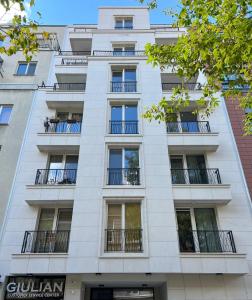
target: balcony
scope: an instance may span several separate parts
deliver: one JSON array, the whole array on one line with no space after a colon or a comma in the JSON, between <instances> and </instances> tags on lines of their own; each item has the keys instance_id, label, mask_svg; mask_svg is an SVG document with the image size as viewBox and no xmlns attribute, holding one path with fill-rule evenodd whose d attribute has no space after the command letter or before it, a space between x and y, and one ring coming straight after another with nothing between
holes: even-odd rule
<instances>
[{"instance_id":1,"label":"balcony","mask_svg":"<svg viewBox=\"0 0 252 300\"><path fill-rule=\"evenodd\" d=\"M45 132L45 133L54 134L59 134L63 133L72 134L79 134L81 131L82 122L72 119L66 120L64 121L56 119L48 119L48 120L44 122Z\"/></svg>"},{"instance_id":2,"label":"balcony","mask_svg":"<svg viewBox=\"0 0 252 300\"><path fill-rule=\"evenodd\" d=\"M68 250L70 231L26 231L24 237L21 253L23 254L30 253L66 253L69 251Z\"/></svg>"},{"instance_id":3,"label":"balcony","mask_svg":"<svg viewBox=\"0 0 252 300\"><path fill-rule=\"evenodd\" d=\"M233 236L232 231L214 230L216 231L206 230L179 230L178 232L179 238L180 252L201 253L236 253L236 249Z\"/></svg>"},{"instance_id":4,"label":"balcony","mask_svg":"<svg viewBox=\"0 0 252 300\"><path fill-rule=\"evenodd\" d=\"M168 122L167 125L167 133L209 133L211 132L209 122L207 121L199 121L195 122Z\"/></svg>"},{"instance_id":5,"label":"balcony","mask_svg":"<svg viewBox=\"0 0 252 300\"><path fill-rule=\"evenodd\" d=\"M120 82L111 82L111 89L110 91L114 93L133 93L137 92L137 82L135 81L122 81Z\"/></svg>"},{"instance_id":6,"label":"balcony","mask_svg":"<svg viewBox=\"0 0 252 300\"><path fill-rule=\"evenodd\" d=\"M109 56L114 57L129 57L134 56L138 57L142 56L146 56L145 53L145 51L126 50L122 51L108 51L98 50L94 50L93 53L94 56L101 56L105 57Z\"/></svg>"},{"instance_id":7,"label":"balcony","mask_svg":"<svg viewBox=\"0 0 252 300\"><path fill-rule=\"evenodd\" d=\"M167 132L167 140L169 151L170 153L180 151L186 151L190 152L195 151L216 151L219 146L218 133L211 131L210 126L208 121L191 121L189 122L169 122L166 124Z\"/></svg>"},{"instance_id":8,"label":"balcony","mask_svg":"<svg viewBox=\"0 0 252 300\"><path fill-rule=\"evenodd\" d=\"M138 168L108 168L108 180L107 184L110 185L140 185L140 169Z\"/></svg>"},{"instance_id":9,"label":"balcony","mask_svg":"<svg viewBox=\"0 0 252 300\"><path fill-rule=\"evenodd\" d=\"M110 121L109 124L109 133L112 134L138 134L138 121Z\"/></svg>"},{"instance_id":10,"label":"balcony","mask_svg":"<svg viewBox=\"0 0 252 300\"><path fill-rule=\"evenodd\" d=\"M162 91L167 92L173 91L172 90L172 89L180 87L179 88L185 87L184 88L189 90L190 91L195 91L193 90L200 91L202 87L201 87L200 83L196 83L196 82L191 83L173 82L168 82L170 83L165 82L163 83L162 84Z\"/></svg>"},{"instance_id":11,"label":"balcony","mask_svg":"<svg viewBox=\"0 0 252 300\"><path fill-rule=\"evenodd\" d=\"M35 185L63 185L68 184L66 185L76 184L77 170L78 169L38 169L37 172L35 180Z\"/></svg>"},{"instance_id":12,"label":"balcony","mask_svg":"<svg viewBox=\"0 0 252 300\"><path fill-rule=\"evenodd\" d=\"M173 196L174 200L177 205L192 204L214 204L221 205L226 204L232 199L231 192L231 186L228 184L222 184L219 169L171 169L172 184L173 192Z\"/></svg>"},{"instance_id":13,"label":"balcony","mask_svg":"<svg viewBox=\"0 0 252 300\"><path fill-rule=\"evenodd\" d=\"M143 252L142 231L142 229L106 229L105 232L105 252L115 252L134 253Z\"/></svg>"},{"instance_id":14,"label":"balcony","mask_svg":"<svg viewBox=\"0 0 252 300\"><path fill-rule=\"evenodd\" d=\"M133 26L115 26L114 29L117 30L133 30Z\"/></svg>"},{"instance_id":15,"label":"balcony","mask_svg":"<svg viewBox=\"0 0 252 300\"><path fill-rule=\"evenodd\" d=\"M91 55L91 51L60 51L59 50L58 55L65 56L89 56Z\"/></svg>"},{"instance_id":16,"label":"balcony","mask_svg":"<svg viewBox=\"0 0 252 300\"><path fill-rule=\"evenodd\" d=\"M86 83L55 83L53 87L53 90L56 91L83 91L81 92L85 91L86 85Z\"/></svg>"},{"instance_id":17,"label":"balcony","mask_svg":"<svg viewBox=\"0 0 252 300\"><path fill-rule=\"evenodd\" d=\"M173 184L221 184L221 180L220 176L219 171L218 169L171 169L172 181Z\"/></svg>"},{"instance_id":18,"label":"balcony","mask_svg":"<svg viewBox=\"0 0 252 300\"><path fill-rule=\"evenodd\" d=\"M87 59L83 58L62 58L61 63L62 66L87 66L88 62Z\"/></svg>"}]
</instances>

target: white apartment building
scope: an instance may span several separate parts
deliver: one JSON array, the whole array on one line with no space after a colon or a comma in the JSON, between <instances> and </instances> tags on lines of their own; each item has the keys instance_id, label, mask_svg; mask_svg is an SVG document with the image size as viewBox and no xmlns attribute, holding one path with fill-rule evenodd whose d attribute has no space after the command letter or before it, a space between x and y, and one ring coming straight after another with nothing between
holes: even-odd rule
<instances>
[{"instance_id":1,"label":"white apartment building","mask_svg":"<svg viewBox=\"0 0 252 300\"><path fill-rule=\"evenodd\" d=\"M146 43L169 44L185 31L170 26L150 25L148 8L144 7L101 7L99 11L98 25L78 25L65 27L65 35L61 50L52 57L48 80L39 88L34 100L10 201L1 241L0 258L0 269L3 299L102 300L144 299L171 300L244 300L252 299L252 230L251 207L225 108L225 103L220 98L220 105L208 119L192 114L195 99L201 94L200 85L204 83L200 76L188 84L192 100L189 108L174 116L174 121L167 124L147 121L141 117L145 108L158 101L164 96L168 99L172 88L180 83L180 79L168 69L162 71L149 65L143 51Z\"/></svg>"}]
</instances>

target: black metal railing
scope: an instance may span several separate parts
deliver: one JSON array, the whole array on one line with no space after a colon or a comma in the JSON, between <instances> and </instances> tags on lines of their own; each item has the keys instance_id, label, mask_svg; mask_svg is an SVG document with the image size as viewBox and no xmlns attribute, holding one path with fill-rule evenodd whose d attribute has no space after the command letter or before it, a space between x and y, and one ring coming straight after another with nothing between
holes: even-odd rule
<instances>
[{"instance_id":1,"label":"black metal railing","mask_svg":"<svg viewBox=\"0 0 252 300\"><path fill-rule=\"evenodd\" d=\"M71 66L82 65L87 65L88 63L87 59L83 58L62 58L61 63L61 65Z\"/></svg>"},{"instance_id":2,"label":"black metal railing","mask_svg":"<svg viewBox=\"0 0 252 300\"><path fill-rule=\"evenodd\" d=\"M80 133L81 131L82 122L81 121L73 120L60 121L58 120L50 120L45 122L44 121L45 132L48 133Z\"/></svg>"},{"instance_id":3,"label":"black metal railing","mask_svg":"<svg viewBox=\"0 0 252 300\"><path fill-rule=\"evenodd\" d=\"M209 133L211 132L209 122L207 121L191 121L189 122L168 122L167 125L167 132L170 133Z\"/></svg>"},{"instance_id":4,"label":"black metal railing","mask_svg":"<svg viewBox=\"0 0 252 300\"><path fill-rule=\"evenodd\" d=\"M76 182L77 173L77 169L38 169L36 174L35 183L36 185L43 184L53 185L60 184L75 184Z\"/></svg>"},{"instance_id":5,"label":"black metal railing","mask_svg":"<svg viewBox=\"0 0 252 300\"><path fill-rule=\"evenodd\" d=\"M171 169L172 183L175 184L221 184L221 179L219 171L219 169Z\"/></svg>"},{"instance_id":6,"label":"black metal railing","mask_svg":"<svg viewBox=\"0 0 252 300\"><path fill-rule=\"evenodd\" d=\"M105 252L142 252L143 250L142 233L142 229L106 229L105 232Z\"/></svg>"},{"instance_id":7,"label":"black metal railing","mask_svg":"<svg viewBox=\"0 0 252 300\"><path fill-rule=\"evenodd\" d=\"M24 237L21 253L67 253L68 251L70 231L26 231Z\"/></svg>"},{"instance_id":8,"label":"black metal railing","mask_svg":"<svg viewBox=\"0 0 252 300\"><path fill-rule=\"evenodd\" d=\"M227 81L223 81L222 84L222 89L226 91L226 90L230 90L234 89L242 91L248 91L250 87L249 84L238 84L234 85L232 81L233 80L229 80Z\"/></svg>"},{"instance_id":9,"label":"black metal railing","mask_svg":"<svg viewBox=\"0 0 252 300\"><path fill-rule=\"evenodd\" d=\"M185 83L178 82L174 83L162 83L162 90L164 91L168 91L173 89L174 88L179 88L177 87L181 88L184 87L185 89L192 90L201 90L201 88L202 88L200 83Z\"/></svg>"},{"instance_id":10,"label":"black metal railing","mask_svg":"<svg viewBox=\"0 0 252 300\"><path fill-rule=\"evenodd\" d=\"M110 134L138 134L138 121L110 121Z\"/></svg>"},{"instance_id":11,"label":"black metal railing","mask_svg":"<svg viewBox=\"0 0 252 300\"><path fill-rule=\"evenodd\" d=\"M131 56L145 56L145 51L126 50L118 51L116 50L112 51L94 50L93 53L94 56L117 56L121 57L126 56L126 57Z\"/></svg>"},{"instance_id":12,"label":"black metal railing","mask_svg":"<svg viewBox=\"0 0 252 300\"><path fill-rule=\"evenodd\" d=\"M133 92L137 92L137 82L135 81L122 81L120 82L111 82L111 92L116 92L114 93L123 92L129 93Z\"/></svg>"},{"instance_id":13,"label":"black metal railing","mask_svg":"<svg viewBox=\"0 0 252 300\"><path fill-rule=\"evenodd\" d=\"M58 51L58 55L69 56L89 56L91 55L91 51Z\"/></svg>"},{"instance_id":14,"label":"black metal railing","mask_svg":"<svg viewBox=\"0 0 252 300\"><path fill-rule=\"evenodd\" d=\"M84 91L86 87L86 83L55 83L53 88L54 90L65 91L70 91L68 90L75 91Z\"/></svg>"},{"instance_id":15,"label":"black metal railing","mask_svg":"<svg viewBox=\"0 0 252 300\"><path fill-rule=\"evenodd\" d=\"M117 30L132 30L133 28L133 26L115 26L114 28Z\"/></svg>"},{"instance_id":16,"label":"black metal railing","mask_svg":"<svg viewBox=\"0 0 252 300\"><path fill-rule=\"evenodd\" d=\"M108 168L108 185L140 185L140 169L138 168Z\"/></svg>"},{"instance_id":17,"label":"black metal railing","mask_svg":"<svg viewBox=\"0 0 252 300\"><path fill-rule=\"evenodd\" d=\"M205 253L218 253L227 252L236 253L236 249L233 237L232 231L214 230L179 230L178 232L179 238L180 252L189 252L194 253L192 252Z\"/></svg>"}]
</instances>

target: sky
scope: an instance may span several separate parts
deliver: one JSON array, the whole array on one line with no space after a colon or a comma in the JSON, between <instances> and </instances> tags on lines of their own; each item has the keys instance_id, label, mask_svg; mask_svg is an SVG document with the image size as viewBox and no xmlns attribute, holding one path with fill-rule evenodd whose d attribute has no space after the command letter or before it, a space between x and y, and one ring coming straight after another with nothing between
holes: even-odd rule
<instances>
[{"instance_id":1,"label":"sky","mask_svg":"<svg viewBox=\"0 0 252 300\"><path fill-rule=\"evenodd\" d=\"M98 13L97 8L101 6L137 6L142 5L136 0L69 0L36 0L36 5L34 9L33 7L32 17L34 17L37 10L42 14L42 18L39 21L40 24L56 25L79 24L97 24ZM171 18L164 14L164 10L167 8L171 8L175 9L178 8L178 0L158 0L158 8L150 12L151 20L151 24L164 24L172 22Z\"/></svg>"}]
</instances>

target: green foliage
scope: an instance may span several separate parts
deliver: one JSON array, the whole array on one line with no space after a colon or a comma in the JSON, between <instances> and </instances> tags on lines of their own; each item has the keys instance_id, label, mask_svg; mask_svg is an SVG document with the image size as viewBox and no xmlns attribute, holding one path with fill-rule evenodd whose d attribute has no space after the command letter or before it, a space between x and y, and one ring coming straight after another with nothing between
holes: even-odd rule
<instances>
[{"instance_id":1,"label":"green foliage","mask_svg":"<svg viewBox=\"0 0 252 300\"><path fill-rule=\"evenodd\" d=\"M36 21L27 19L28 18L24 15L19 14L14 16L10 25L0 27L0 41L3 42L3 46L0 47L0 53L5 54L9 56L13 55L17 53L17 51L22 51L24 56L27 61L31 60L33 55L38 51L39 45L38 38L36 32L38 28L38 24ZM0 0L0 4L8 11L11 9L13 5L18 4L21 12L25 12L25 6L24 4L25 0ZM35 0L31 0L27 3L30 7L34 6ZM42 34L44 38L48 38L49 36L48 32L43 32ZM37 16L40 16L39 12Z\"/></svg>"},{"instance_id":2,"label":"green foliage","mask_svg":"<svg viewBox=\"0 0 252 300\"><path fill-rule=\"evenodd\" d=\"M198 100L197 104L208 104L204 109L206 114L210 114L218 104L216 97L216 93L220 93L223 97L230 98L238 98L242 108L252 108L252 0L180 0L180 11L174 14L176 21L173 26L187 28L187 32L178 38L177 43L169 45L146 44L146 52L148 56L148 62L156 66L163 68L168 66L173 68L182 79L184 83L201 73L206 77L206 84L203 89L203 96ZM170 111L174 104L174 99L179 102L190 103L188 92L182 84L181 88L173 89L171 98L166 100L162 99L158 105L154 105L145 112L144 117L163 121L165 120L166 110ZM252 115L250 113L246 115L244 122L244 129L246 134L251 134L252 121ZM222 83L232 76L232 79L227 82L225 91L222 88ZM246 93L243 92L243 87L246 87ZM151 7L156 4L150 3Z\"/></svg>"}]
</instances>

